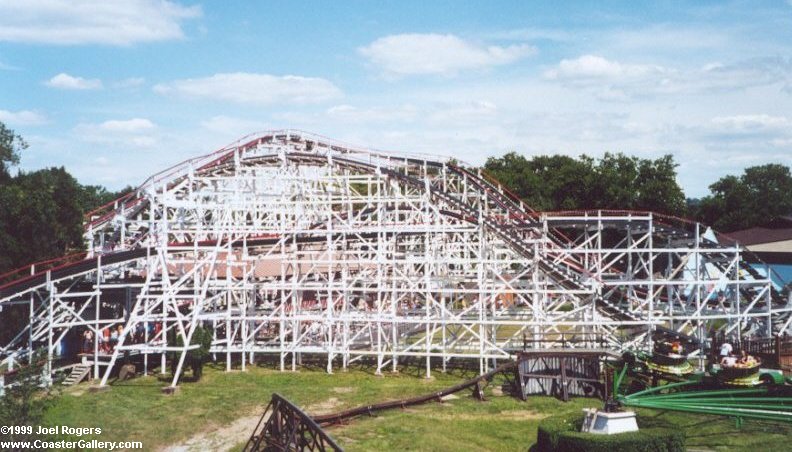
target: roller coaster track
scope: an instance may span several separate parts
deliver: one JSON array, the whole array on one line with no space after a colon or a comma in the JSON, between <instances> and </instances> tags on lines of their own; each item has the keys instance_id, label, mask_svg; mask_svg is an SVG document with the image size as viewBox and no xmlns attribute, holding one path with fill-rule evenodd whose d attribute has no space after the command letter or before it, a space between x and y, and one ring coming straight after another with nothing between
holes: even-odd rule
<instances>
[{"instance_id":1,"label":"roller coaster track","mask_svg":"<svg viewBox=\"0 0 792 452\"><path fill-rule=\"evenodd\" d=\"M30 304L31 323L10 343L0 347L0 355L19 354L49 336L50 353L69 327L91 325L98 333L103 324L82 314L88 303L98 304L104 285L132 288L133 305L125 307L124 332L119 350L169 351L161 336L141 346L124 343L137 323L167 322L188 340L197 324L212 324L215 332L214 351L227 354L253 352L272 352L257 339L266 324L274 332L282 369L288 356L294 364L298 352L328 354L328 371L334 358L377 357L379 369L403 356L419 356L427 359L427 372L432 358L479 357L483 374L486 360L508 356L509 339L521 334L554 334L601 329L615 347L621 342L619 328L664 324L691 332L716 325L736 332L765 323L764 331L788 329L790 314L782 294L746 260L744 251L702 239L700 226L682 219L648 212L614 211L536 212L479 171L422 156L407 156L359 149L301 132L284 131L252 136L208 155L192 159L149 178L137 190L87 215L85 230L91 245L87 256L73 255L0 275L0 307ZM230 271L232 253L242 256L283 256L280 271L254 279L252 266L237 265L245 277ZM240 315L251 307L228 300L245 297L242 287L256 288L279 300L272 309L259 307L254 316ZM299 313L298 298L320 295L328 306L322 314ZM341 298L344 306L357 298L377 307L374 312L336 306ZM422 301L420 314L400 314L417 295ZM139 271L134 282L110 271L114 268ZM192 314L179 313L191 292ZM622 242L604 243L603 230ZM85 281L94 289L74 290L78 281ZM187 285L192 274L204 287ZM108 236L119 248L102 246ZM268 225L249 229L257 221L269 221ZM225 320L212 313L225 308ZM225 274L215 266L225 260ZM314 273L310 285L303 272ZM728 300L715 296L720 290Z\"/></svg>"},{"instance_id":2,"label":"roller coaster track","mask_svg":"<svg viewBox=\"0 0 792 452\"><path fill-rule=\"evenodd\" d=\"M97 256L48 270L4 284L0 288L0 299L5 298L11 294L24 292L47 282L48 277L50 281L70 277L95 268L101 258L102 265L116 264L140 259L152 253L150 248L140 248L132 250ZM525 257L533 257L533 251L530 246L524 243L516 229L537 228L536 222L532 225L521 220L511 228L489 215L483 218L484 223L499 235L502 239ZM506 210L506 218L520 218L526 213L518 211L515 202L494 189L486 182L476 176L472 172L456 167L452 167L453 171L470 179L483 194L491 197L499 205ZM463 202L452 195L436 187L431 187L430 194L456 209L452 215L464 220L474 221L481 213L478 209ZM565 269L554 266L549 262L543 260L538 262L542 270L548 273L567 289L583 291L589 290L577 282L573 273ZM414 177L407 176L391 169L379 168L381 172L392 179L423 189L424 182ZM334 158L334 163L344 168L360 170L372 173L378 170L375 166L342 158ZM289 153L285 157L302 163L309 162L316 164L326 164L326 159L310 154ZM277 239L258 240L254 239L249 245L257 246L277 243ZM132 199L132 205L142 206L144 202ZM425 162L431 166L442 167L440 162ZM297 243L309 243L310 239L300 238ZM624 316L636 321L636 317L625 312ZM580 271L585 271L576 264L572 264ZM413 163L417 163L412 159L408 159ZM100 224L96 221L92 226Z\"/></svg>"}]
</instances>

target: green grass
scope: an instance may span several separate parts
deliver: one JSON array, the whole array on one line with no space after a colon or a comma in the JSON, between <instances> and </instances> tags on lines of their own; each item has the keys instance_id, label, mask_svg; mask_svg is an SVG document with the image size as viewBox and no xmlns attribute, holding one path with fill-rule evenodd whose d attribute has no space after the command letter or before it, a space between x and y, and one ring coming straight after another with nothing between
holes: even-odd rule
<instances>
[{"instance_id":1,"label":"green grass","mask_svg":"<svg viewBox=\"0 0 792 452\"><path fill-rule=\"evenodd\" d=\"M416 450L439 451L460 450L473 451L496 450L526 450L536 441L536 431L539 420L551 414L566 412L579 412L584 407L598 406L597 400L576 399L566 404L550 397L535 397L524 403L508 396L490 397L484 403L473 399L468 392L460 393L460 398L439 404L435 403L406 409L385 412L373 418L360 418L345 426L332 427L327 430L347 451L386 450Z\"/></svg>"},{"instance_id":2,"label":"green grass","mask_svg":"<svg viewBox=\"0 0 792 452\"><path fill-rule=\"evenodd\" d=\"M385 412L375 417L362 417L347 425L328 428L327 432L349 451L388 450L416 450L437 451L460 450L476 451L493 450L512 451L527 450L535 443L538 423L543 418L554 414L579 413L586 407L601 407L601 402L591 399L577 398L565 403L550 397L530 397L526 403L507 396L488 396L488 400L482 403L470 397L468 393L460 393L460 399L440 404L434 403L408 409ZM659 416L686 432L688 448L696 450L735 451L792 450L792 426L768 422L748 421L739 429L733 420L721 417L641 409L637 409L639 417Z\"/></svg>"},{"instance_id":3,"label":"green grass","mask_svg":"<svg viewBox=\"0 0 792 452\"><path fill-rule=\"evenodd\" d=\"M209 432L228 424L241 417L250 416L263 410L273 392L278 392L311 414L332 412L363 404L403 398L425 393L457 383L463 379L463 375L434 372L431 380L421 378L423 371L418 369L377 377L364 368L329 375L320 370L304 370L294 373L254 367L244 372L225 373L218 367L209 367L200 383L183 383L179 393L169 396L161 394L160 389L169 383L163 378L148 377L115 384L109 392L89 393L85 384L67 390L47 414L47 424L103 428L103 434L95 439L106 441L143 440L146 451L180 442L200 432ZM492 386L487 388L487 401L479 402L470 397L470 391L459 393L459 398L445 402L383 412L374 417L360 417L344 425L329 427L327 432L348 450L528 450L535 441L537 424L542 417L562 413L579 413L583 407L600 406L601 402L591 399L576 399L566 403L547 397L531 397L526 403L510 397L492 395ZM732 451L792 450L792 426L748 421L739 430L731 419L639 409L639 416L662 416L686 431L690 448ZM247 439L248 432L237 440L241 446Z\"/></svg>"},{"instance_id":4,"label":"green grass","mask_svg":"<svg viewBox=\"0 0 792 452\"><path fill-rule=\"evenodd\" d=\"M311 413L337 411L369 402L413 396L452 385L460 381L460 377L438 373L430 381L411 374L387 374L381 378L362 370L339 371L331 375L319 370L305 370L297 372L283 372L257 367L250 367L244 372L239 371L225 372L219 367L211 366L205 369L204 377L199 383L183 383L178 393L167 397L161 393L161 388L169 383L166 379L152 376L113 384L110 390L96 393L87 392L88 384L82 384L66 391L46 415L46 425L64 425L102 428L103 434L98 439L108 441L144 440L145 449L171 444L188 438L200 431L208 431L227 424L240 417L262 412L275 391Z\"/></svg>"}]
</instances>

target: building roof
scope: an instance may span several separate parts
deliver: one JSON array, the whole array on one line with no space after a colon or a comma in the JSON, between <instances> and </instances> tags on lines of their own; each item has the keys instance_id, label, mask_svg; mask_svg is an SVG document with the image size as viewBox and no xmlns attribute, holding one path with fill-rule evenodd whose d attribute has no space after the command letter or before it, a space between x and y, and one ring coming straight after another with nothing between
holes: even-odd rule
<instances>
[{"instance_id":1,"label":"building roof","mask_svg":"<svg viewBox=\"0 0 792 452\"><path fill-rule=\"evenodd\" d=\"M755 227L720 235L719 241L727 243L732 243L736 242L745 246L783 241L792 240L792 227L782 228Z\"/></svg>"}]
</instances>

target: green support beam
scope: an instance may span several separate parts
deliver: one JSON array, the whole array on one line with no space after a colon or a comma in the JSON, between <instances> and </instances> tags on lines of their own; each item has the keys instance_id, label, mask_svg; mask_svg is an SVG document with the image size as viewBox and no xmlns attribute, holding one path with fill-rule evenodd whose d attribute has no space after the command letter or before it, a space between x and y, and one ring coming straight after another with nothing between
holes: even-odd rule
<instances>
[{"instance_id":1,"label":"green support beam","mask_svg":"<svg viewBox=\"0 0 792 452\"><path fill-rule=\"evenodd\" d=\"M746 419L756 419L786 422L792 422L792 397L776 395L766 386L753 388L697 390L690 387L703 383L699 380L692 380L668 384L650 388L630 394L618 394L628 370L628 366L623 366L614 382L614 392L616 400L624 406L637 407L725 416L736 418L739 426Z\"/></svg>"}]
</instances>

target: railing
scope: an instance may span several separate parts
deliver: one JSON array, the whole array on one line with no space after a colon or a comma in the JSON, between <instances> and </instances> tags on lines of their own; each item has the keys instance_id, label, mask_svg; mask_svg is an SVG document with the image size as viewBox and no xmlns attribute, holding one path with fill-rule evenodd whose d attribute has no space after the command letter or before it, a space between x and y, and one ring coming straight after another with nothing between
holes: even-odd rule
<instances>
[{"instance_id":1,"label":"railing","mask_svg":"<svg viewBox=\"0 0 792 452\"><path fill-rule=\"evenodd\" d=\"M278 394L273 394L270 402L250 438L244 448L244 452L263 451L339 451L343 450L315 421L296 406Z\"/></svg>"},{"instance_id":2,"label":"railing","mask_svg":"<svg viewBox=\"0 0 792 452\"><path fill-rule=\"evenodd\" d=\"M87 254L84 252L79 252L57 258L43 261L28 265L0 274L0 290L7 284L39 274L49 270L54 270L84 259Z\"/></svg>"},{"instance_id":3,"label":"railing","mask_svg":"<svg viewBox=\"0 0 792 452\"><path fill-rule=\"evenodd\" d=\"M742 341L739 348L750 354L759 356L763 358L765 362L769 361L776 365L783 366L790 360L784 358L792 357L792 338L786 334L768 338L754 339L746 339Z\"/></svg>"},{"instance_id":4,"label":"railing","mask_svg":"<svg viewBox=\"0 0 792 452\"><path fill-rule=\"evenodd\" d=\"M108 202L86 213L85 213L83 217L86 223L91 223L94 219L94 217L99 217L113 211L117 208L119 204L122 204L134 197L135 193L134 191L127 193L118 198Z\"/></svg>"},{"instance_id":5,"label":"railing","mask_svg":"<svg viewBox=\"0 0 792 452\"><path fill-rule=\"evenodd\" d=\"M543 335L541 339L529 338L528 334L523 334L523 350L552 348L579 348L581 347L592 348L596 347L601 348L606 348L608 344L604 335L597 333L558 333Z\"/></svg>"},{"instance_id":6,"label":"railing","mask_svg":"<svg viewBox=\"0 0 792 452\"><path fill-rule=\"evenodd\" d=\"M141 197L136 198L135 195L136 191L133 191L119 198L84 215L84 228L88 231L92 227L105 222L113 218L119 209L123 212L126 209L130 209L145 201L145 199Z\"/></svg>"},{"instance_id":7,"label":"railing","mask_svg":"<svg viewBox=\"0 0 792 452\"><path fill-rule=\"evenodd\" d=\"M775 354L777 349L780 338L778 337L770 337L772 338L754 339L746 340L742 342L742 349L751 354Z\"/></svg>"}]
</instances>

